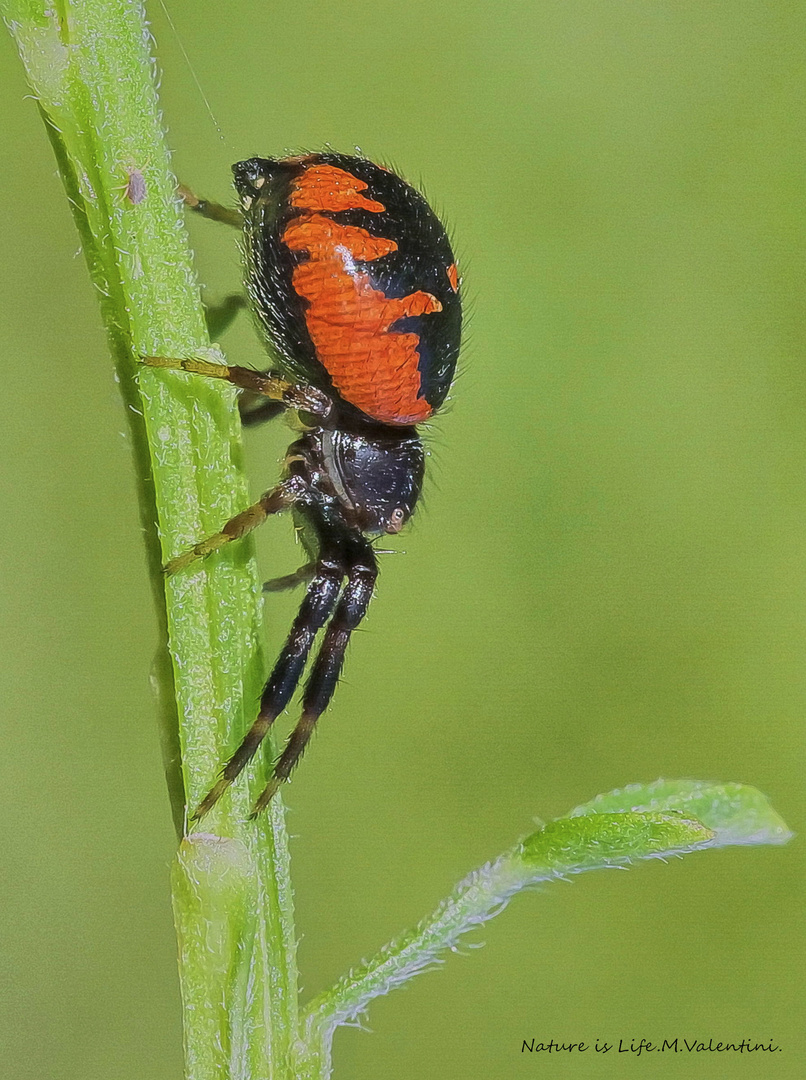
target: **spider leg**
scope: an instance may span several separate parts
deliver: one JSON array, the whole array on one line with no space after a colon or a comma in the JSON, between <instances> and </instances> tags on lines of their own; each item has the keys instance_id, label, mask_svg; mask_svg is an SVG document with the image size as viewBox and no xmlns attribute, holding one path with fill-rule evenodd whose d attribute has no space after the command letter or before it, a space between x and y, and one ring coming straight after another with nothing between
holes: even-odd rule
<instances>
[{"instance_id":1,"label":"spider leg","mask_svg":"<svg viewBox=\"0 0 806 1080\"><path fill-rule=\"evenodd\" d=\"M270 593L282 592L293 589L299 585L311 579L316 571L317 567L316 563L309 562L299 567L297 570L290 574L269 580L263 584L263 591Z\"/></svg>"},{"instance_id":2,"label":"spider leg","mask_svg":"<svg viewBox=\"0 0 806 1080\"><path fill-rule=\"evenodd\" d=\"M220 222L240 229L243 228L243 216L240 210L232 209L211 201L199 198L193 191L184 185L179 184L177 188L177 192L187 208L210 220Z\"/></svg>"},{"instance_id":3,"label":"spider leg","mask_svg":"<svg viewBox=\"0 0 806 1080\"><path fill-rule=\"evenodd\" d=\"M156 368L179 370L211 378L225 380L237 387L282 403L285 407L305 411L321 419L327 417L332 408L331 399L322 391L312 386L292 383L270 372L266 374L242 367L217 364L197 357L177 358L147 356L140 358L143 365Z\"/></svg>"},{"instance_id":4,"label":"spider leg","mask_svg":"<svg viewBox=\"0 0 806 1080\"><path fill-rule=\"evenodd\" d=\"M290 507L298 496L298 485L291 479L268 491L255 503L226 522L221 531L199 542L188 551L170 560L164 567L165 575L171 575L186 568L194 562L220 549L230 542L241 538L263 523L268 516L282 511Z\"/></svg>"},{"instance_id":5,"label":"spider leg","mask_svg":"<svg viewBox=\"0 0 806 1080\"><path fill-rule=\"evenodd\" d=\"M212 808L227 788L237 777L253 756L276 718L288 704L302 675L309 651L317 634L327 620L337 602L345 572L340 545L331 543L323 544L313 577L284 647L279 656L262 693L258 716L235 753L224 768L219 779L200 803L193 815L193 820L198 820Z\"/></svg>"},{"instance_id":6,"label":"spider leg","mask_svg":"<svg viewBox=\"0 0 806 1080\"><path fill-rule=\"evenodd\" d=\"M248 302L242 294L230 294L217 304L204 304L205 312L205 319L210 339L214 341L218 340L234 321L240 311L248 307Z\"/></svg>"},{"instance_id":7,"label":"spider leg","mask_svg":"<svg viewBox=\"0 0 806 1080\"><path fill-rule=\"evenodd\" d=\"M240 398L238 403L241 422L243 427L255 426L272 419L284 410L284 406L282 402L263 399L257 405L253 405L244 398Z\"/></svg>"},{"instance_id":8,"label":"spider leg","mask_svg":"<svg viewBox=\"0 0 806 1080\"><path fill-rule=\"evenodd\" d=\"M269 803L283 782L287 779L303 753L313 733L317 721L328 705L336 686L351 633L359 624L365 615L372 596L378 571L373 549L363 537L354 536L346 553L347 582L338 605L328 626L305 689L301 717L274 768L271 780L256 802L252 815L253 818Z\"/></svg>"}]
</instances>

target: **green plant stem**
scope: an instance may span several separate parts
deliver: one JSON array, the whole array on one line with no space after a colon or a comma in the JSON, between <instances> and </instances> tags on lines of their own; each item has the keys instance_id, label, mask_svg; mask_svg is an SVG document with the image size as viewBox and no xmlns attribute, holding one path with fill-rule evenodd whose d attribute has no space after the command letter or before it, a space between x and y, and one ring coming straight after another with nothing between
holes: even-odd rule
<instances>
[{"instance_id":1,"label":"green plant stem","mask_svg":"<svg viewBox=\"0 0 806 1080\"><path fill-rule=\"evenodd\" d=\"M602 795L532 833L493 861L470 873L418 926L402 934L382 948L376 956L355 968L312 1002L306 1011L304 1049L298 1076L314 1078L328 1074L333 1033L338 1026L355 1019L367 1009L371 1001L440 963L442 954L455 948L460 937L501 913L516 893L542 882L567 879L570 875L611 867L627 868L639 861L734 845L783 844L793 835L762 793L750 786L682 780L630 786Z\"/></svg>"},{"instance_id":2,"label":"green plant stem","mask_svg":"<svg viewBox=\"0 0 806 1080\"><path fill-rule=\"evenodd\" d=\"M199 800L251 721L265 669L259 647L259 585L249 547L219 554L202 567L164 582L159 567L163 561L212 531L249 502L241 463L240 430L232 390L164 371L137 370L137 355L221 356L209 347L202 308L161 125L144 13L140 4L117 0L2 0L3 15L16 40L51 139L101 307L130 422L154 589L172 663L159 660L168 717L178 724L182 785L191 804ZM173 872L174 902L179 941L188 1075L193 1080L284 1077L297 1035L297 974L284 814L279 798L257 826L247 820L251 802L264 780L260 761L204 823L205 834L184 838ZM139 189L133 199L127 182L136 173ZM177 773L172 784L175 801L181 793Z\"/></svg>"}]
</instances>

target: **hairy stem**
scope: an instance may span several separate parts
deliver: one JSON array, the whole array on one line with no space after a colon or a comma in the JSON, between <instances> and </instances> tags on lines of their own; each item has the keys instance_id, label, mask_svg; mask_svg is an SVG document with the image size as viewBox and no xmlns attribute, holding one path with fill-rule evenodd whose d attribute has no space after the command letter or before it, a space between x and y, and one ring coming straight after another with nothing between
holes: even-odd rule
<instances>
[{"instance_id":1,"label":"hairy stem","mask_svg":"<svg viewBox=\"0 0 806 1080\"><path fill-rule=\"evenodd\" d=\"M637 862L732 845L784 844L793 835L762 793L747 785L663 780L647 785L632 785L600 796L532 833L493 861L468 874L425 920L385 945L375 957L360 964L312 1002L306 1011L304 1052L299 1068L300 1077L316 1078L329 1068L332 1037L337 1027L362 1015L374 998L387 993L441 962L446 951L454 949L460 937L501 913L515 894L538 883L561 880L586 871L614 867L625 868Z\"/></svg>"},{"instance_id":2,"label":"hairy stem","mask_svg":"<svg viewBox=\"0 0 806 1080\"><path fill-rule=\"evenodd\" d=\"M196 804L251 722L265 669L260 652L259 585L250 551L243 543L208 560L204 566L165 581L160 564L218 527L249 502L242 466L239 425L232 389L172 372L138 369L138 355L221 357L209 348L203 312L162 129L144 12L139 2L113 0L2 0L2 12L17 44L53 146L105 322L131 429L150 566L163 638L156 669L173 758L171 786L177 822L182 823L183 791ZM255 763L246 782L238 784L205 821L205 832L184 838L173 870L174 904L179 939L188 1076L195 1080L284 1078L297 1034L297 975L284 812L279 798L258 824L247 821L251 802L266 781L262 762Z\"/></svg>"}]
</instances>

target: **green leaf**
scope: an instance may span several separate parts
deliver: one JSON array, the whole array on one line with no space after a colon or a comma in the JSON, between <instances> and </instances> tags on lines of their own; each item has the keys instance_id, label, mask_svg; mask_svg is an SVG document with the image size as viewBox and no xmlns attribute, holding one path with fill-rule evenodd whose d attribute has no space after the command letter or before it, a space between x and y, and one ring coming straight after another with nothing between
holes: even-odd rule
<instances>
[{"instance_id":1,"label":"green leaf","mask_svg":"<svg viewBox=\"0 0 806 1080\"><path fill-rule=\"evenodd\" d=\"M512 859L523 864L524 884L593 869L627 865L634 861L686 853L711 844L715 833L699 821L687 818L680 814L623 812L586 817L557 819L523 840L513 851Z\"/></svg>"},{"instance_id":2,"label":"green leaf","mask_svg":"<svg viewBox=\"0 0 806 1080\"><path fill-rule=\"evenodd\" d=\"M635 784L603 794L571 811L570 818L602 813L677 811L688 817L697 818L715 832L714 846L772 844L785 844L793 835L762 793L753 787L737 783L717 784L694 780L659 780L647 785Z\"/></svg>"}]
</instances>

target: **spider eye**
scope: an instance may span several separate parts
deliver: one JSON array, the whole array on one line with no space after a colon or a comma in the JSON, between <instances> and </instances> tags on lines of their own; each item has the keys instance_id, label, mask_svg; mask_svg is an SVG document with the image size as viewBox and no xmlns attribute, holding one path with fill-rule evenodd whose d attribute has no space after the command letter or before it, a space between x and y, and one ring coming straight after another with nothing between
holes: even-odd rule
<instances>
[{"instance_id":1,"label":"spider eye","mask_svg":"<svg viewBox=\"0 0 806 1080\"><path fill-rule=\"evenodd\" d=\"M405 511L401 508L395 508L391 514L386 529L387 533L395 534L399 532L405 521Z\"/></svg>"}]
</instances>

